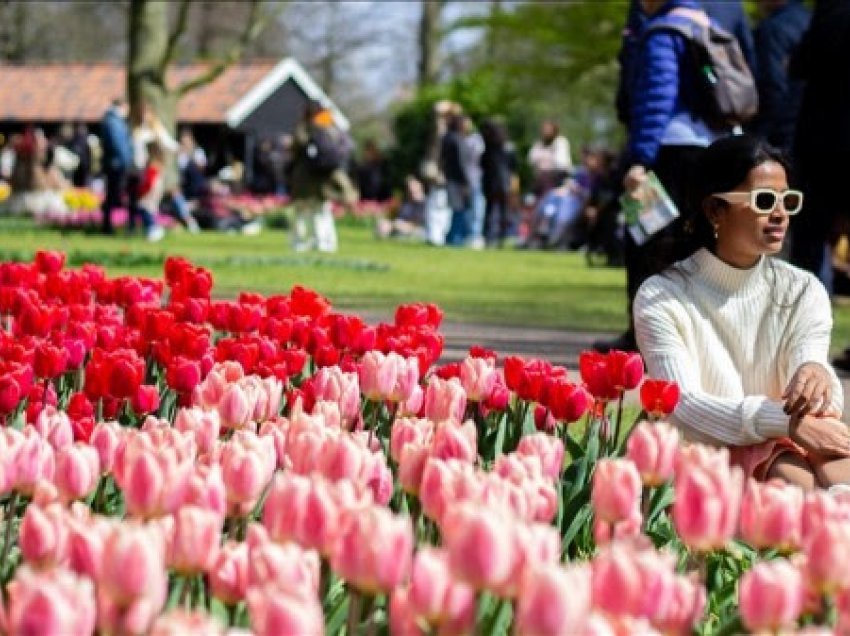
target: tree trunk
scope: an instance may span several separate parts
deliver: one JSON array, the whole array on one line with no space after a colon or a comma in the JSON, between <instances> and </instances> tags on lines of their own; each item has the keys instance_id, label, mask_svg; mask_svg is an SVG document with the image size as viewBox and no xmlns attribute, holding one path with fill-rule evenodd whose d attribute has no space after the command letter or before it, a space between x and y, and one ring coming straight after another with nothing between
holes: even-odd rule
<instances>
[{"instance_id":1,"label":"tree trunk","mask_svg":"<svg viewBox=\"0 0 850 636\"><path fill-rule=\"evenodd\" d=\"M486 50L488 58L488 62L492 63L497 59L498 53L499 28L491 22L491 24L487 30L486 41ZM502 0L490 0L490 5L489 16L491 21L495 21L502 12Z\"/></svg>"},{"instance_id":2,"label":"tree trunk","mask_svg":"<svg viewBox=\"0 0 850 636\"><path fill-rule=\"evenodd\" d=\"M444 0L421 0L422 12L420 21L419 38L419 72L418 79L420 88L433 83L436 79L438 66L438 53L440 38L440 18Z\"/></svg>"},{"instance_id":3,"label":"tree trunk","mask_svg":"<svg viewBox=\"0 0 850 636\"><path fill-rule=\"evenodd\" d=\"M141 122L145 105L149 106L172 136L176 137L176 117L177 95L167 87L165 75L168 66L162 63L167 53L168 37L168 3L153 0L131 0L129 22L129 52L127 82L127 92L130 109L131 128ZM166 187L172 187L177 181L175 158L166 152L167 161L164 177Z\"/></svg>"},{"instance_id":4,"label":"tree trunk","mask_svg":"<svg viewBox=\"0 0 850 636\"><path fill-rule=\"evenodd\" d=\"M197 39L197 49L198 55L202 60L211 57L213 33L212 19L215 8L211 2L202 2L200 5L200 14Z\"/></svg>"}]
</instances>

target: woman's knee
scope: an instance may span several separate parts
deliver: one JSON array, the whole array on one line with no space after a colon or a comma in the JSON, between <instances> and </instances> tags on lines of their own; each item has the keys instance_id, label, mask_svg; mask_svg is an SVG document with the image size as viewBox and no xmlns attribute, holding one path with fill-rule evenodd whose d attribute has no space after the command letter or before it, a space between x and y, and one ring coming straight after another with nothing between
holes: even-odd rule
<instances>
[{"instance_id":1,"label":"woman's knee","mask_svg":"<svg viewBox=\"0 0 850 636\"><path fill-rule=\"evenodd\" d=\"M777 478L800 487L805 490L812 490L820 484L814 468L806 459L798 455L787 453L777 458L767 473L767 479Z\"/></svg>"}]
</instances>

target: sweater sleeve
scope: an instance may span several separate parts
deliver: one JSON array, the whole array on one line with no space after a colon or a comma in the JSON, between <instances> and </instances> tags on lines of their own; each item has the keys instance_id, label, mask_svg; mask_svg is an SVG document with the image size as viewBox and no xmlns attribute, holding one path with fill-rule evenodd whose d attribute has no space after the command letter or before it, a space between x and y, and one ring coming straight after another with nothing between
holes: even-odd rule
<instances>
[{"instance_id":1,"label":"sweater sleeve","mask_svg":"<svg viewBox=\"0 0 850 636\"><path fill-rule=\"evenodd\" d=\"M708 438L721 445L750 445L788 434L789 417L783 412L782 404L762 395L753 395L740 398L728 398L712 395L703 388L699 368L699 361L687 349L684 336L686 326L677 310L681 305L664 280L654 277L642 286L635 299L634 310L636 337L650 375L656 378L676 381L680 388L680 400L671 418L686 434L691 433L696 437Z\"/></svg>"},{"instance_id":2,"label":"sweater sleeve","mask_svg":"<svg viewBox=\"0 0 850 636\"><path fill-rule=\"evenodd\" d=\"M790 326L789 335L787 377L790 379L803 363L814 362L823 366L829 374L832 382L832 399L831 408L839 412L843 412L844 401L842 385L828 359L832 327L831 302L825 289L819 280L812 276L808 280L795 310L795 317Z\"/></svg>"},{"instance_id":3,"label":"sweater sleeve","mask_svg":"<svg viewBox=\"0 0 850 636\"><path fill-rule=\"evenodd\" d=\"M677 37L681 40L682 36L666 31L658 31L649 34L644 42L636 72L635 85L635 94L632 100L632 106L629 147L629 154L632 161L647 166L653 165L657 157L663 135L673 116L679 92L679 76L680 72L677 51Z\"/></svg>"}]
</instances>

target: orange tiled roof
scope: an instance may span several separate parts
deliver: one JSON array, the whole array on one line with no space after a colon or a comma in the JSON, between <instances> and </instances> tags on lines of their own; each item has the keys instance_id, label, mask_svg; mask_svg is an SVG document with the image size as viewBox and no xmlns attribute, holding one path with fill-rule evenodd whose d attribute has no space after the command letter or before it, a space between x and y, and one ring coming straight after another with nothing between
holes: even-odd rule
<instances>
[{"instance_id":1,"label":"orange tiled roof","mask_svg":"<svg viewBox=\"0 0 850 636\"><path fill-rule=\"evenodd\" d=\"M13 66L0 65L0 121L98 121L112 99L125 94L125 67L119 64L103 63L88 64L72 63ZM275 67L275 61L260 61L231 66L213 82L187 94L178 104L178 120L187 123L224 123L227 111L268 73ZM169 85L174 86L203 72L206 67L200 64L175 67L169 72Z\"/></svg>"}]
</instances>

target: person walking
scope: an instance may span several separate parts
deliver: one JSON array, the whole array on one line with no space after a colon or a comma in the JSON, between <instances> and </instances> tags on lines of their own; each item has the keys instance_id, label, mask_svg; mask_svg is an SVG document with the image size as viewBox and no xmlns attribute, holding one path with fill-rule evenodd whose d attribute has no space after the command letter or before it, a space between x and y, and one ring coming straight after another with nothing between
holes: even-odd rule
<instances>
[{"instance_id":1,"label":"person walking","mask_svg":"<svg viewBox=\"0 0 850 636\"><path fill-rule=\"evenodd\" d=\"M712 128L703 114L702 96L699 90L700 74L685 36L672 28L652 28L658 26L694 28L709 28L711 20L696 0L641 0L641 9L648 19L642 32L628 92L629 119L628 128L629 136L625 162L628 167L624 179L625 191L635 191L646 181L648 171L653 171L678 209L684 209L685 192L692 168L701 151L721 135L731 131ZM596 341L592 346L601 352L611 349L635 350L636 346L631 306L636 293L643 281L669 266L658 256L668 252L667 246L679 240L683 222L679 217L640 246L627 231L625 250L629 328L613 341Z\"/></svg>"},{"instance_id":2,"label":"person walking","mask_svg":"<svg viewBox=\"0 0 850 636\"><path fill-rule=\"evenodd\" d=\"M799 113L802 98L803 82L789 77L788 73L789 61L809 26L812 12L799 0L760 0L759 7L763 16L755 31L757 63L756 77L759 96L759 113L753 123L752 132L764 138L771 144L790 154L793 144L795 124Z\"/></svg>"},{"instance_id":3,"label":"person walking","mask_svg":"<svg viewBox=\"0 0 850 636\"><path fill-rule=\"evenodd\" d=\"M297 209L292 236L293 247L297 252L316 248L321 251L332 252L337 250L337 238L332 210L334 202L352 206L357 200L357 192L343 168L346 157L347 142L342 132L335 126L332 113L319 102L311 100L306 107L303 121L298 125L293 136L293 157L290 180L293 200Z\"/></svg>"},{"instance_id":4,"label":"person walking","mask_svg":"<svg viewBox=\"0 0 850 636\"><path fill-rule=\"evenodd\" d=\"M454 246L462 246L470 233L471 183L470 176L467 172L467 165L464 160L463 115L456 114L449 119L447 131L442 138L440 150L440 169L445 179L449 206L453 212L450 226L446 239L446 244Z\"/></svg>"},{"instance_id":5,"label":"person walking","mask_svg":"<svg viewBox=\"0 0 850 636\"><path fill-rule=\"evenodd\" d=\"M480 159L482 191L485 199L485 213L483 222L482 235L487 245L503 246L508 234L509 216L509 202L511 190L511 180L516 168L516 158L507 141L504 127L498 122L489 118L482 125L482 134L484 149ZM494 236L494 223L496 226Z\"/></svg>"},{"instance_id":6,"label":"person walking","mask_svg":"<svg viewBox=\"0 0 850 636\"><path fill-rule=\"evenodd\" d=\"M481 159L484 149L484 142L481 134L477 131L471 118L465 115L462 125L463 142L462 151L465 170L470 182L469 234L467 238L467 244L474 249L483 249L485 245L483 230L486 202L482 190L482 176Z\"/></svg>"},{"instance_id":7,"label":"person walking","mask_svg":"<svg viewBox=\"0 0 850 636\"><path fill-rule=\"evenodd\" d=\"M105 180L105 195L102 205L102 233L109 235L114 234L114 229L112 221L112 212L114 208L120 207L127 180L128 173L133 163L133 153L131 145L129 131L126 121L128 111L127 104L121 99L115 99L107 110L102 120L101 125L102 166Z\"/></svg>"}]
</instances>

